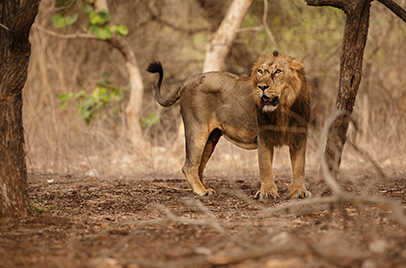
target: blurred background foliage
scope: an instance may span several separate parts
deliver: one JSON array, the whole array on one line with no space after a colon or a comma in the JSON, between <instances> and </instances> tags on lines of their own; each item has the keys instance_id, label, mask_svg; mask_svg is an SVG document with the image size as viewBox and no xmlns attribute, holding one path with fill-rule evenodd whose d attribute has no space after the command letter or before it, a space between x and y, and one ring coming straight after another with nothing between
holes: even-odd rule
<instances>
[{"instance_id":1,"label":"blurred background foliage","mask_svg":"<svg viewBox=\"0 0 406 268\"><path fill-rule=\"evenodd\" d=\"M141 122L145 138L152 146L148 151L138 151L121 135L126 125L124 111L128 101L128 79L122 56L106 43L75 35L86 32L89 26L90 10L83 15L84 2L66 1L42 0L39 14L31 33L32 51L29 74L24 95L24 119L29 168L34 171L70 172L96 169L107 174L118 172L151 171L168 166L173 172L173 165L181 167L183 159L183 145L178 142L177 135L180 122L179 106L164 110L155 101L152 93L158 77L144 71L151 61L160 60L163 64L168 86L179 86L185 78L202 70L207 45L221 22L231 1L203 0L119 0L110 0L108 19L96 27L113 26L128 42L134 50L142 75L145 88ZM319 146L318 130L333 108L337 93L341 44L345 20L344 14L338 9L309 7L302 0L269 0L267 22L276 42L271 41L264 29L248 30L260 26L264 10L263 1L254 0L229 53L223 70L243 75L249 75L251 67L259 56L271 54L274 49L303 60L313 99L312 103L313 115L309 154ZM372 4L369 36L364 56L363 75L355 109L355 117L361 130L355 141L369 147L382 162L391 157L398 147L406 145L406 89L405 62L406 25L375 0ZM104 112L115 116L97 116L90 125L78 114L76 105L69 105L63 110L57 97L69 93L67 98L93 96L98 82L103 80L103 74L109 74L109 88L119 89L120 98L114 98L115 104L103 106ZM225 152L226 156L214 156L223 159L246 159L246 167L256 166L255 154L240 151L222 143L217 151ZM402 7L406 8L406 0L397 0ZM73 3L67 8L61 8L63 3ZM62 23L64 27L54 28Z\"/></svg>"}]
</instances>

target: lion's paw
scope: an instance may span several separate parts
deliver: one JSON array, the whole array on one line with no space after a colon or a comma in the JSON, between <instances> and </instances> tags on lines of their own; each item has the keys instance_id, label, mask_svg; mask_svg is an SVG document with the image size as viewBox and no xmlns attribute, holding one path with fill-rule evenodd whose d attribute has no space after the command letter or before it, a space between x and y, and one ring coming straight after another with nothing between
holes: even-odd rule
<instances>
[{"instance_id":1,"label":"lion's paw","mask_svg":"<svg viewBox=\"0 0 406 268\"><path fill-rule=\"evenodd\" d=\"M312 196L311 192L306 189L305 186L296 187L298 186L294 187L292 187L290 191L289 198L292 199L301 199L308 198Z\"/></svg>"},{"instance_id":2,"label":"lion's paw","mask_svg":"<svg viewBox=\"0 0 406 268\"><path fill-rule=\"evenodd\" d=\"M216 191L215 190L211 188L206 188L204 192L198 194L198 195L203 196L211 196L216 195Z\"/></svg>"},{"instance_id":3,"label":"lion's paw","mask_svg":"<svg viewBox=\"0 0 406 268\"><path fill-rule=\"evenodd\" d=\"M257 199L261 199L259 200L266 199L271 199L269 198L275 199L279 198L278 190L276 185L272 185L272 186L267 188L268 189L263 189L266 187L262 187L261 185L261 189L255 194L254 198Z\"/></svg>"}]
</instances>

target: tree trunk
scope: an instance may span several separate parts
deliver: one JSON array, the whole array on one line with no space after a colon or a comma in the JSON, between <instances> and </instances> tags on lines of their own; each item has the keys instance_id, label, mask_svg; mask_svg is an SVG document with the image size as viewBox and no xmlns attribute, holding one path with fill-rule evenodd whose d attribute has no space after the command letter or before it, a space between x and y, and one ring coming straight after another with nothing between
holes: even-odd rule
<instances>
[{"instance_id":1,"label":"tree trunk","mask_svg":"<svg viewBox=\"0 0 406 268\"><path fill-rule=\"evenodd\" d=\"M32 0L20 1L6 0L0 2L0 138L0 216L13 217L26 215L28 211L26 189L27 172L26 168L24 146L24 136L22 116L22 92L27 76L27 70L31 49L28 37L30 30L32 24L38 11L39 0Z\"/></svg>"},{"instance_id":2,"label":"tree trunk","mask_svg":"<svg viewBox=\"0 0 406 268\"><path fill-rule=\"evenodd\" d=\"M128 135L133 144L139 146L144 147L145 144L140 123L140 118L143 98L144 88L141 73L138 66L134 53L128 44L124 39L114 37L108 41L112 46L118 49L123 56L125 60L130 84L130 95L126 110L126 123L128 130Z\"/></svg>"},{"instance_id":3,"label":"tree trunk","mask_svg":"<svg viewBox=\"0 0 406 268\"><path fill-rule=\"evenodd\" d=\"M330 128L324 153L326 158L327 165L333 176L337 177L349 124L349 118L352 113L361 79L363 54L367 38L369 25L370 5L371 0L356 0L352 1L338 0L307 0L307 4L316 6L329 5L342 9L346 14L346 19L340 69L339 86L336 104L336 109L343 114L336 119Z\"/></svg>"},{"instance_id":4,"label":"tree trunk","mask_svg":"<svg viewBox=\"0 0 406 268\"><path fill-rule=\"evenodd\" d=\"M239 28L242 21L248 9L252 2L252 0L234 0L228 10L226 15L216 33L210 44L209 44L205 59L204 64L203 72L214 71L220 71L224 63L225 58L229 51L233 41Z\"/></svg>"},{"instance_id":5,"label":"tree trunk","mask_svg":"<svg viewBox=\"0 0 406 268\"><path fill-rule=\"evenodd\" d=\"M333 176L337 176L340 164L349 124L349 118L353 110L357 93L361 79L363 54L368 34L370 10L370 3L374 0L305 0L309 6L330 6L338 8L344 11L346 15L346 19L340 69L340 74L338 95L336 105L337 110L343 114L336 119L330 128L324 153L326 158L327 165ZM406 11L392 0L378 0L400 18L406 22Z\"/></svg>"}]
</instances>

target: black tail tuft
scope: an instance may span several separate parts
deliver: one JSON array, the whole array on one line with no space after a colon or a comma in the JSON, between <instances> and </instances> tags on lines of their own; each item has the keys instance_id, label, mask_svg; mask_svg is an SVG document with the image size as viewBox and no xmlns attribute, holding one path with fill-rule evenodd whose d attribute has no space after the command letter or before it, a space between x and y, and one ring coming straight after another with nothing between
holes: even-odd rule
<instances>
[{"instance_id":1,"label":"black tail tuft","mask_svg":"<svg viewBox=\"0 0 406 268\"><path fill-rule=\"evenodd\" d=\"M163 73L163 69L161 64L158 60L158 62L154 62L149 65L147 69L148 72L153 73L157 73L161 74Z\"/></svg>"},{"instance_id":2,"label":"black tail tuft","mask_svg":"<svg viewBox=\"0 0 406 268\"><path fill-rule=\"evenodd\" d=\"M151 73L158 73L159 75L159 79L157 84L158 88L160 88L162 83L163 77L163 69L161 64L158 60L157 62L153 62L148 66L147 71Z\"/></svg>"},{"instance_id":3,"label":"black tail tuft","mask_svg":"<svg viewBox=\"0 0 406 268\"><path fill-rule=\"evenodd\" d=\"M279 55L279 52L276 50L273 51L273 56L276 57Z\"/></svg>"}]
</instances>

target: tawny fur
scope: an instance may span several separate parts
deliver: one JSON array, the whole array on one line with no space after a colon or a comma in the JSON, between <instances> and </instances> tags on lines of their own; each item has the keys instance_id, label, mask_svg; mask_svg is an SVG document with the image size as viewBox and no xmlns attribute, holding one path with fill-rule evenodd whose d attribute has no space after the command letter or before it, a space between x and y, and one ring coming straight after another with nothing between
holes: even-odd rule
<instances>
[{"instance_id":1,"label":"tawny fur","mask_svg":"<svg viewBox=\"0 0 406 268\"><path fill-rule=\"evenodd\" d=\"M277 141L274 145L282 145L292 142L300 136L306 137L308 116L308 94L302 64L292 59L279 56L263 57L255 64L251 77L241 77L225 72L212 72L197 74L189 77L182 86L176 89L165 90L165 95L161 96L161 86L166 84L163 80L163 70L160 63L154 63L149 66L148 71L159 74L159 78L155 96L158 103L166 107L180 101L181 112L185 128L186 154L185 164L182 170L195 193L199 195L208 195L213 194L214 190L206 186L202 179L204 169L219 139L223 136L228 140L240 147L247 149L256 149L259 137L263 137L258 146L269 146L269 142ZM290 85L287 91L277 88L279 84L259 77L257 73L259 67L269 71L274 67L271 63L275 59L280 59L281 63L289 64L292 68L290 75L285 77L290 81L282 81L286 85ZM261 112L260 99L257 90L257 82L272 84L273 88L284 92L281 96L280 104L275 111L265 114ZM305 192L304 183L292 184L291 192ZM298 127L303 128L299 136L290 134L289 127ZM268 164L260 168L272 169L271 163ZM259 197L269 197L269 194L265 193ZM268 141L264 145L261 141ZM296 116L292 117L292 111Z\"/></svg>"},{"instance_id":2,"label":"tawny fur","mask_svg":"<svg viewBox=\"0 0 406 268\"><path fill-rule=\"evenodd\" d=\"M290 197L298 197L303 198L311 195L305 187L304 182L305 155L306 149L307 131L307 127L310 117L310 95L307 88L303 64L293 58L275 54L273 56L261 58L253 67L251 78L253 85L253 96L256 106L256 110L258 126L258 157L260 169L261 184L261 188L255 196L259 198L264 198L271 197L275 198L279 196L272 172L273 151L275 146L280 146L285 145L289 146L293 177L290 192ZM262 100L271 100L276 97L279 99L276 105L272 105Z\"/></svg>"}]
</instances>

